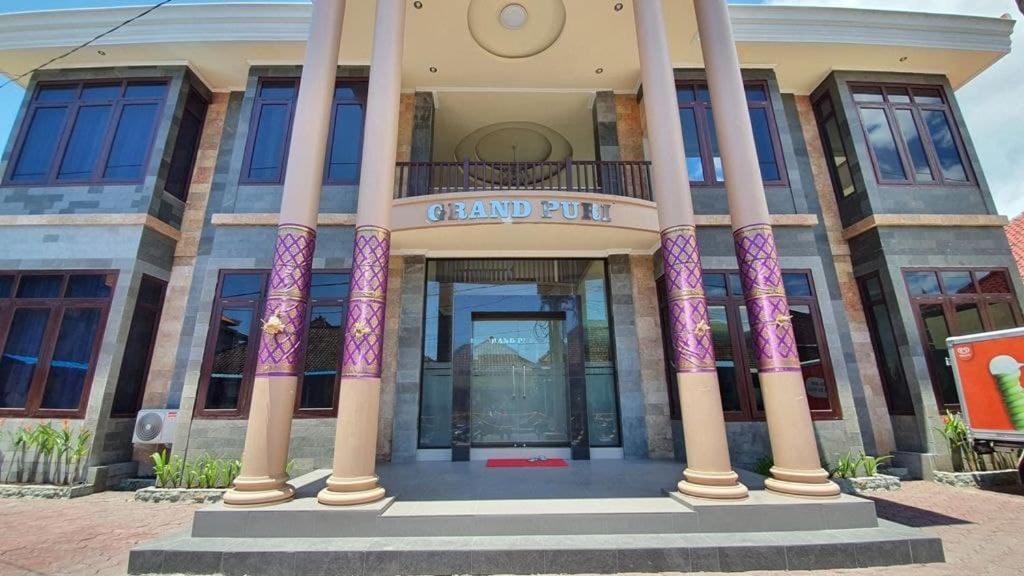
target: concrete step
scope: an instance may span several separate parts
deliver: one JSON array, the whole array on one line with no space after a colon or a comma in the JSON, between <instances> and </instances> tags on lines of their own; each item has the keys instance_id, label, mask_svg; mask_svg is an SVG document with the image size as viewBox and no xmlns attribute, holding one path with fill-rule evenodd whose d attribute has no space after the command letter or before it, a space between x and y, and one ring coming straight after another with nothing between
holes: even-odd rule
<instances>
[{"instance_id":1,"label":"concrete step","mask_svg":"<svg viewBox=\"0 0 1024 576\"><path fill-rule=\"evenodd\" d=\"M676 572L833 569L942 562L944 558L940 540L913 529L884 522L880 527L842 530L755 533L569 535L390 538L198 538L181 533L139 546L130 555L129 574L212 574L262 576L274 574L389 576L424 574L486 574Z\"/></svg>"},{"instance_id":2,"label":"concrete step","mask_svg":"<svg viewBox=\"0 0 1024 576\"><path fill-rule=\"evenodd\" d=\"M374 537L485 536L597 535L604 534L662 534L818 530L877 527L876 513L873 501L846 495L826 501L793 498L762 491L752 491L748 499L741 501L713 501L686 497L676 493L670 497L632 498L430 501L405 501L389 498L373 504L342 508L319 505L314 498L301 498L277 506L258 508L236 508L219 503L196 512L191 535L198 538L264 538L287 537L310 538Z\"/></svg>"}]
</instances>

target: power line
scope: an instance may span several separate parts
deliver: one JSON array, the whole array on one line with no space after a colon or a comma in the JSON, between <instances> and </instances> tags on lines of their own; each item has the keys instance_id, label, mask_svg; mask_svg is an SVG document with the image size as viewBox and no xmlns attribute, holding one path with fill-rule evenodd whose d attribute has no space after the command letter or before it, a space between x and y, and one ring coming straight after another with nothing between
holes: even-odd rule
<instances>
[{"instance_id":1,"label":"power line","mask_svg":"<svg viewBox=\"0 0 1024 576\"><path fill-rule=\"evenodd\" d=\"M143 17L161 7L171 2L173 0L161 0L161 1L140 13L107 30L85 42L63 53L32 69L12 78L0 85L0 89L42 69L55 62L71 55L98 40Z\"/></svg>"}]
</instances>

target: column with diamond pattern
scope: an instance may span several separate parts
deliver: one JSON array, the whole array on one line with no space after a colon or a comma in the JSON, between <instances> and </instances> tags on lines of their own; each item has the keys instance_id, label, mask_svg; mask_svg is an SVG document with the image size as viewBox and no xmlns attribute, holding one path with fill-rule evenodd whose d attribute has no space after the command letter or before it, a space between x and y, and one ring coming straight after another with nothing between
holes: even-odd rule
<instances>
[{"instance_id":1,"label":"column with diamond pattern","mask_svg":"<svg viewBox=\"0 0 1024 576\"><path fill-rule=\"evenodd\" d=\"M634 6L648 134L651 154L653 183L657 195L662 255L669 311L669 331L672 342L687 458L687 466L677 487L683 495L719 499L737 499L746 497L747 491L731 468L724 417L715 363L712 332L703 285L702 269L686 165L680 159L685 157L684 146L661 4L660 0L635 0Z\"/></svg>"},{"instance_id":2,"label":"column with diamond pattern","mask_svg":"<svg viewBox=\"0 0 1024 576\"><path fill-rule=\"evenodd\" d=\"M772 228L737 54L726 0L693 0L722 162L736 253L740 271L774 462L766 487L780 493L808 497L834 497L840 492L821 466L788 304L783 285L778 253Z\"/></svg>"},{"instance_id":3,"label":"column with diamond pattern","mask_svg":"<svg viewBox=\"0 0 1024 576\"><path fill-rule=\"evenodd\" d=\"M375 470L386 299L391 242L390 221L395 178L396 147L401 90L406 0L377 0L365 123L367 130L364 139L354 245L350 296L344 337L337 425L335 437L333 471L317 498L321 504L342 506L369 503L384 498L385 490L379 485Z\"/></svg>"},{"instance_id":4,"label":"column with diamond pattern","mask_svg":"<svg viewBox=\"0 0 1024 576\"><path fill-rule=\"evenodd\" d=\"M295 109L294 125L303 127L303 137L290 140L271 272L267 288L267 298L261 321L256 369L248 408L248 421L240 475L223 497L226 505L268 505L293 498L294 490L287 482L287 466L292 419L303 358L303 349L316 238L316 228L345 4L344 0L314 0L310 32Z\"/></svg>"}]
</instances>

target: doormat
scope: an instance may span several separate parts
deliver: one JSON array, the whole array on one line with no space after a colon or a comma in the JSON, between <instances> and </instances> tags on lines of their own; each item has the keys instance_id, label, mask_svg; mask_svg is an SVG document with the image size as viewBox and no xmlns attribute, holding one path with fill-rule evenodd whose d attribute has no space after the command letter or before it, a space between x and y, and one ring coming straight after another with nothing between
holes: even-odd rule
<instances>
[{"instance_id":1,"label":"doormat","mask_svg":"<svg viewBox=\"0 0 1024 576\"><path fill-rule=\"evenodd\" d=\"M568 463L564 459L558 458L546 458L544 459L488 459L485 467L492 468L555 468L568 467Z\"/></svg>"}]
</instances>

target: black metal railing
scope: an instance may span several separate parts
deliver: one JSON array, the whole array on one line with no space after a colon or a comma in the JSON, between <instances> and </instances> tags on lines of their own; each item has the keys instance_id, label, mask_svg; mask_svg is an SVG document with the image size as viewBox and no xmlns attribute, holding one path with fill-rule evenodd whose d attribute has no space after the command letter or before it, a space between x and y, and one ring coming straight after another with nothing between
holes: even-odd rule
<instances>
[{"instance_id":1,"label":"black metal railing","mask_svg":"<svg viewBox=\"0 0 1024 576\"><path fill-rule=\"evenodd\" d=\"M604 194L651 200L652 192L650 163L645 161L577 161L569 159L563 162L491 162L473 161L451 162L401 162L396 164L395 198L403 198L448 193L532 190L578 192Z\"/></svg>"}]
</instances>

